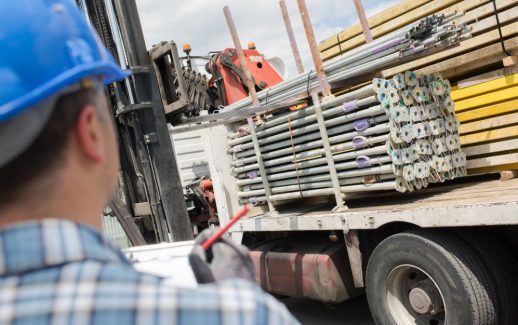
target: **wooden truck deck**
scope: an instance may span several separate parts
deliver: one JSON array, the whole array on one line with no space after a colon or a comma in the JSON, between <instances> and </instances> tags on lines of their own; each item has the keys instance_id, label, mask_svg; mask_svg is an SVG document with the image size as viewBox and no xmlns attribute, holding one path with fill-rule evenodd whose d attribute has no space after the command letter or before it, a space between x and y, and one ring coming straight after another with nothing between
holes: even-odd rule
<instances>
[{"instance_id":1,"label":"wooden truck deck","mask_svg":"<svg viewBox=\"0 0 518 325\"><path fill-rule=\"evenodd\" d=\"M324 230L374 229L391 222L407 222L423 227L445 227L518 224L518 179L514 179L504 182L496 179L494 174L476 177L469 177L458 180L454 183L432 185L426 189L410 193L386 192L368 196L358 196L347 199L348 211L332 212L332 206L324 205L303 208L299 207L288 207L280 210L274 214L264 214L246 218L242 220L234 227L233 231L299 231Z\"/></svg>"}]
</instances>

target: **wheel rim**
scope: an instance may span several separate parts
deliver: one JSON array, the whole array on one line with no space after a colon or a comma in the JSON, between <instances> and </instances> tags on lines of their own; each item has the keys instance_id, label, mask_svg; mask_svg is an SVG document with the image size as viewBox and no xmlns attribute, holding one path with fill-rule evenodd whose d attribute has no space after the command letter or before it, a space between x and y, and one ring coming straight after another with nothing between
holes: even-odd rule
<instances>
[{"instance_id":1,"label":"wheel rim","mask_svg":"<svg viewBox=\"0 0 518 325\"><path fill-rule=\"evenodd\" d=\"M447 309L444 302L444 297L437 284L432 277L420 268L412 265L405 264L395 267L389 274L386 283L386 299L388 309L394 321L398 324L414 324L441 325L445 324Z\"/></svg>"}]
</instances>

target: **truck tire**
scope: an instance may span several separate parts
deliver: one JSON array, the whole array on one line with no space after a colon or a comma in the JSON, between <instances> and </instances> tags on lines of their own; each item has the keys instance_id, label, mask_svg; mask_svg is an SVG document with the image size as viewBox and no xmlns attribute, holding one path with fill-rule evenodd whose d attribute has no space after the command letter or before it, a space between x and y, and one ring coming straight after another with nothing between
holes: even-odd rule
<instances>
[{"instance_id":1,"label":"truck tire","mask_svg":"<svg viewBox=\"0 0 518 325\"><path fill-rule=\"evenodd\" d=\"M481 260L491 279L495 286L497 294L497 308L498 324L505 325L514 325L518 324L518 264L508 248L497 238L492 234L486 231L470 230L460 230L455 233L462 239L463 239Z\"/></svg>"},{"instance_id":2,"label":"truck tire","mask_svg":"<svg viewBox=\"0 0 518 325\"><path fill-rule=\"evenodd\" d=\"M494 299L496 292L488 274L479 258L461 239L452 234L435 230L424 230L418 229L401 233L388 237L377 246L370 258L366 273L366 291L370 309L376 323L393 325L420 324L432 325L443 324L486 325L497 324Z\"/></svg>"}]
</instances>

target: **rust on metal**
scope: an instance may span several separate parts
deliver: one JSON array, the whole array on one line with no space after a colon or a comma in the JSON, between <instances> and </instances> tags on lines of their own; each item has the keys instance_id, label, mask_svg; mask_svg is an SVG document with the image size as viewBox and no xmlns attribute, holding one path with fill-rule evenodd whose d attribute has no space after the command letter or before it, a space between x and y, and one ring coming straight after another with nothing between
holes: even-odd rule
<instances>
[{"instance_id":1,"label":"rust on metal","mask_svg":"<svg viewBox=\"0 0 518 325\"><path fill-rule=\"evenodd\" d=\"M293 54L299 75L300 74L304 73L304 67L301 58L297 43L294 35L288 11L285 0L280 0L279 3L282 15L288 36Z\"/></svg>"},{"instance_id":2,"label":"rust on metal","mask_svg":"<svg viewBox=\"0 0 518 325\"><path fill-rule=\"evenodd\" d=\"M308 243L303 240L284 239L274 244L266 243L252 249L250 255L256 271L256 279L262 288L272 293L294 297L309 298L331 303L338 303L359 295L362 291L355 288L344 247L342 243L330 244L327 240L319 243Z\"/></svg>"},{"instance_id":3,"label":"rust on metal","mask_svg":"<svg viewBox=\"0 0 518 325\"><path fill-rule=\"evenodd\" d=\"M232 38L239 60L241 68L245 75L246 82L251 99L254 106L259 106L260 104L256 94L254 81L253 83L252 79L251 74L248 68L240 41L229 7L225 6L223 10Z\"/></svg>"},{"instance_id":4,"label":"rust on metal","mask_svg":"<svg viewBox=\"0 0 518 325\"><path fill-rule=\"evenodd\" d=\"M331 89L324 70L323 66L323 62L320 56L317 43L315 37L313 28L311 23L306 5L305 0L297 0L298 5L302 20L308 42L314 63L316 72L322 92L324 97L332 96Z\"/></svg>"},{"instance_id":5,"label":"rust on metal","mask_svg":"<svg viewBox=\"0 0 518 325\"><path fill-rule=\"evenodd\" d=\"M359 240L358 231L354 230L350 230L345 236L347 252L354 282L355 287L358 288L364 287L363 275L362 262L362 254L360 248L360 244Z\"/></svg>"},{"instance_id":6,"label":"rust on metal","mask_svg":"<svg viewBox=\"0 0 518 325\"><path fill-rule=\"evenodd\" d=\"M369 43L373 41L372 33L371 32L366 15L363 5L361 0L353 0L355 5L356 9L362 28L364 36L366 40L366 43Z\"/></svg>"}]
</instances>

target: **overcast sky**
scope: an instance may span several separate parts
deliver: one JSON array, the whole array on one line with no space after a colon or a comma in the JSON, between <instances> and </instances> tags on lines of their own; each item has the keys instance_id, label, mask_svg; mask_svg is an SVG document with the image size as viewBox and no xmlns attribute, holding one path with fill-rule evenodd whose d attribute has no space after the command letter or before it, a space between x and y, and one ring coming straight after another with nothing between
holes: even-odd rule
<instances>
[{"instance_id":1,"label":"overcast sky","mask_svg":"<svg viewBox=\"0 0 518 325\"><path fill-rule=\"evenodd\" d=\"M296 75L296 68L280 11L278 0L137 0L147 45L148 48L161 41L173 40L180 46L187 41L192 47L192 55L205 55L210 51L222 50L227 47L232 47L232 40L228 30L222 8L227 5L230 7L241 41L245 47L248 41L255 41L258 50L268 58L277 56L284 60L291 76ZM354 7L353 0L306 0L310 17L314 28L318 43L323 40L358 21ZM304 64L306 69L312 68L312 63L297 5L295 0L286 0L291 20ZM368 16L375 14L401 1L402 0L363 0L364 5Z\"/></svg>"}]
</instances>

